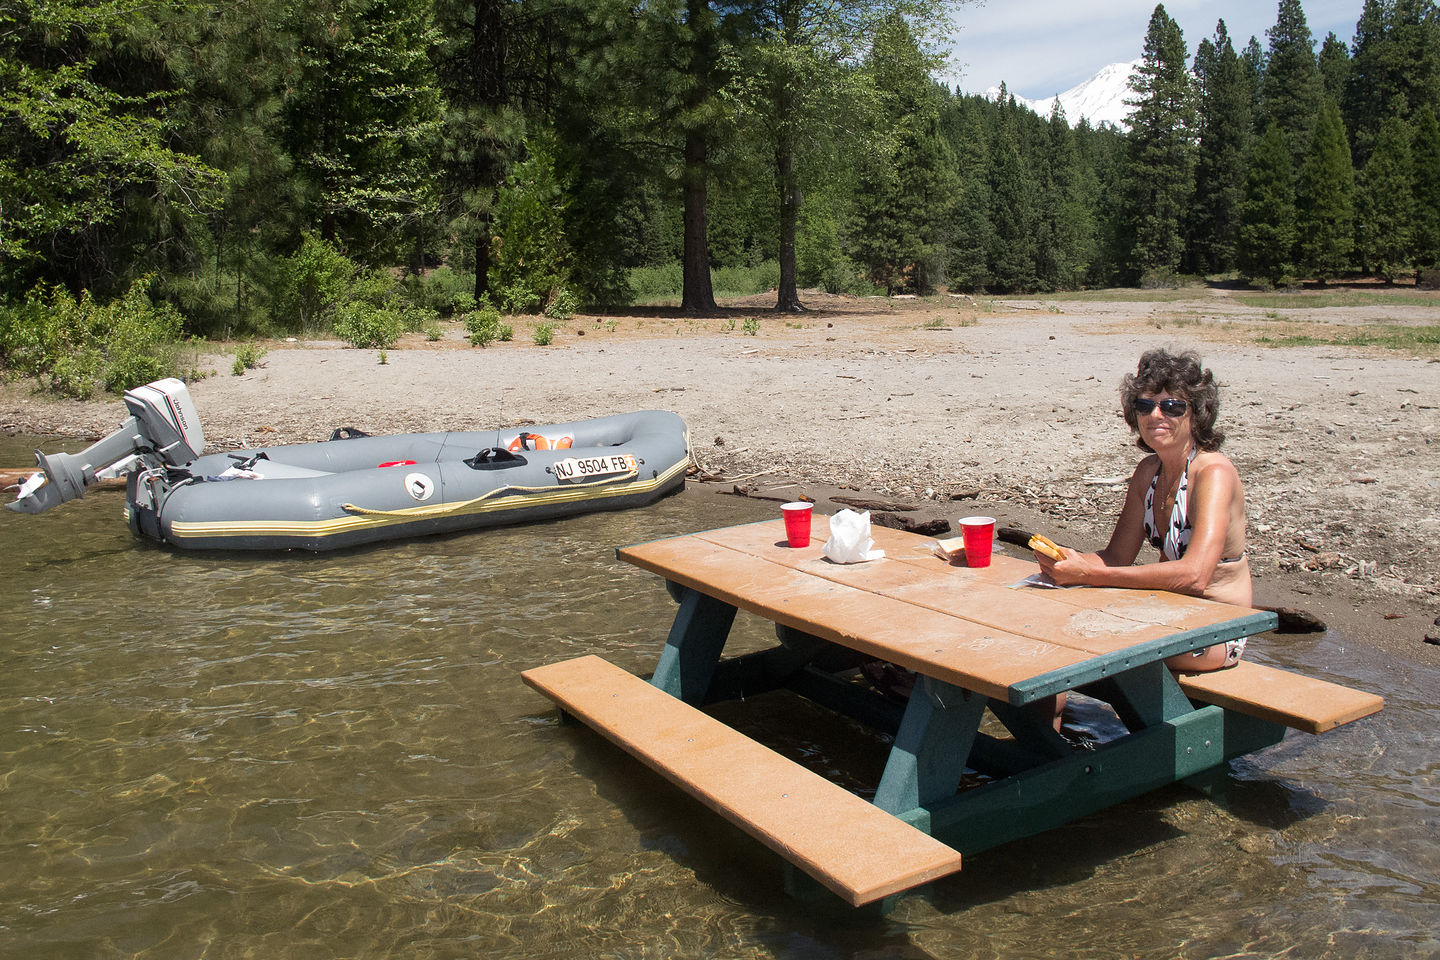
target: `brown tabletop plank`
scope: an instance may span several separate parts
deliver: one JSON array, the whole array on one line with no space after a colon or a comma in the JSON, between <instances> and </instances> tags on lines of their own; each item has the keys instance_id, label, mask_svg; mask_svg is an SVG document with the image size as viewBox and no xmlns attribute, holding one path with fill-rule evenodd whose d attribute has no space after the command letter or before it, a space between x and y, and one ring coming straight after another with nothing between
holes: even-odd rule
<instances>
[{"instance_id":1,"label":"brown tabletop plank","mask_svg":"<svg viewBox=\"0 0 1440 960\"><path fill-rule=\"evenodd\" d=\"M815 517L816 537L809 548L793 549L784 545L781 521L771 521L698 533L695 538L718 544L819 577L919 606L942 611L989 627L1098 655L1118 653L1145 643L1230 622L1256 611L1212 601L1158 591L1105 588L1058 590L1012 587L1039 568L1032 562L996 555L988 568L971 568L949 564L930 552L931 539L886 528L873 528L876 545L886 550L886 559L858 564L835 564L823 559L822 547L827 531L824 517Z\"/></svg>"},{"instance_id":2,"label":"brown tabletop plank","mask_svg":"<svg viewBox=\"0 0 1440 960\"><path fill-rule=\"evenodd\" d=\"M621 548L619 557L656 574L773 621L998 699L1008 699L1013 684L1088 660L1087 652L976 624L951 612L919 606L761 557L694 535ZM814 558L809 562L835 568L829 562Z\"/></svg>"}]
</instances>

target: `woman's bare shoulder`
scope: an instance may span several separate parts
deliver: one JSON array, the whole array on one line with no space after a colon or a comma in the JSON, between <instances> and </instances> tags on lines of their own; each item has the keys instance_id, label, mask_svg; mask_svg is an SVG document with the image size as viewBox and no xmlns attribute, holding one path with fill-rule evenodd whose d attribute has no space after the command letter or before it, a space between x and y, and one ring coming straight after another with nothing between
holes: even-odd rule
<instances>
[{"instance_id":1,"label":"woman's bare shoulder","mask_svg":"<svg viewBox=\"0 0 1440 960\"><path fill-rule=\"evenodd\" d=\"M1239 481L1239 474L1233 463L1223 454L1216 451L1198 453L1192 465L1192 475L1196 481L1203 479L1212 480Z\"/></svg>"}]
</instances>

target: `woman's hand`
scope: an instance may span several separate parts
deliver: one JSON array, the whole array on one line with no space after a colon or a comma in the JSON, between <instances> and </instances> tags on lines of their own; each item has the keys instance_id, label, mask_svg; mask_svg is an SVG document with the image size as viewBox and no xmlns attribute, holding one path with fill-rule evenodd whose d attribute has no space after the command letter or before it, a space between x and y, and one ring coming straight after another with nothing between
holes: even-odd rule
<instances>
[{"instance_id":1,"label":"woman's hand","mask_svg":"<svg viewBox=\"0 0 1440 960\"><path fill-rule=\"evenodd\" d=\"M1092 569L1105 566L1099 557L1093 554L1085 554L1063 546L1059 548L1063 558L1057 561L1037 551L1036 558L1043 573L1058 585L1067 586L1089 583Z\"/></svg>"}]
</instances>

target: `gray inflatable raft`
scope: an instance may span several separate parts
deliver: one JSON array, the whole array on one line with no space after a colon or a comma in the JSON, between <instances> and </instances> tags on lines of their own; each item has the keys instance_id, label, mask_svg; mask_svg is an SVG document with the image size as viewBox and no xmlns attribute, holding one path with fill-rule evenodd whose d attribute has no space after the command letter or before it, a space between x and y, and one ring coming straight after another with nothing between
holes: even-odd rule
<instances>
[{"instance_id":1,"label":"gray inflatable raft","mask_svg":"<svg viewBox=\"0 0 1440 960\"><path fill-rule=\"evenodd\" d=\"M99 475L127 473L127 518L135 533L184 549L258 550L295 549L321 551L380 541L557 518L577 513L645 506L682 487L689 459L688 436L683 420L672 412L646 411L516 430L369 436L342 429L329 441L196 456L205 444L185 386L170 379L126 393L132 416L118 431L81 454L36 455L43 478L28 485L9 508L34 513L79 495Z\"/></svg>"}]
</instances>

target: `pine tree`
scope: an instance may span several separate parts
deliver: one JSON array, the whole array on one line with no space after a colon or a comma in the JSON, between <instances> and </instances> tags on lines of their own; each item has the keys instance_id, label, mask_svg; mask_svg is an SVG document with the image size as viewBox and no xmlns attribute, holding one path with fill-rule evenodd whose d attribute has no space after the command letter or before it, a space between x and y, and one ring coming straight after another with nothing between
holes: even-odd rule
<instances>
[{"instance_id":1,"label":"pine tree","mask_svg":"<svg viewBox=\"0 0 1440 960\"><path fill-rule=\"evenodd\" d=\"M1174 273L1179 270L1184 246L1181 227L1193 185L1195 111L1182 31L1161 5L1155 7L1146 36L1143 61L1132 84L1133 98L1125 101L1134 108L1129 117L1130 133L1128 201L1132 244L1128 262L1132 278L1141 279L1153 272Z\"/></svg>"},{"instance_id":2,"label":"pine tree","mask_svg":"<svg viewBox=\"0 0 1440 960\"><path fill-rule=\"evenodd\" d=\"M1389 105L1394 95L1393 69L1390 62L1393 49L1388 36L1388 19L1385 0L1366 0L1357 24L1352 48L1351 65L1343 103L1345 120L1353 143L1353 159L1358 169L1363 167L1367 161L1382 118L1391 112Z\"/></svg>"},{"instance_id":3,"label":"pine tree","mask_svg":"<svg viewBox=\"0 0 1440 960\"><path fill-rule=\"evenodd\" d=\"M1075 144L1075 137L1057 97L1053 103L1040 162L1041 196L1036 261L1037 282L1043 290L1078 288L1083 283L1094 256L1095 224L1086 189L1087 183Z\"/></svg>"},{"instance_id":4,"label":"pine tree","mask_svg":"<svg viewBox=\"0 0 1440 960\"><path fill-rule=\"evenodd\" d=\"M1379 134L1380 125L1392 115L1409 121L1426 103L1440 111L1440 11L1433 0L1366 0L1356 32L1344 107L1347 125L1351 132L1357 166L1364 166Z\"/></svg>"},{"instance_id":5,"label":"pine tree","mask_svg":"<svg viewBox=\"0 0 1440 960\"><path fill-rule=\"evenodd\" d=\"M1413 246L1413 173L1410 126L1402 119L1392 114L1382 122L1371 154L1357 181L1358 250L1368 270L1389 283L1409 265Z\"/></svg>"},{"instance_id":6,"label":"pine tree","mask_svg":"<svg viewBox=\"0 0 1440 960\"><path fill-rule=\"evenodd\" d=\"M875 36L867 66L881 99L882 111L893 128L886 155L867 165L870 174L857 201L862 225L855 246L866 262L872 281L892 292L906 287L928 294L937 282L943 282L951 213L959 188L954 153L939 131L939 104L924 55L901 17L887 17Z\"/></svg>"},{"instance_id":7,"label":"pine tree","mask_svg":"<svg viewBox=\"0 0 1440 960\"><path fill-rule=\"evenodd\" d=\"M1224 272L1234 268L1238 229L1238 208L1244 192L1244 161L1251 134L1251 104L1241 62L1233 48L1223 19L1217 23L1215 38L1202 41L1195 60L1198 130L1195 199L1191 207L1192 226L1189 231L1193 251L1189 260L1201 272Z\"/></svg>"},{"instance_id":8,"label":"pine tree","mask_svg":"<svg viewBox=\"0 0 1440 960\"><path fill-rule=\"evenodd\" d=\"M1296 197L1299 267L1317 278L1322 284L1350 270L1354 236L1354 173L1338 104L1329 99L1322 110L1315 129L1309 154L1300 169L1296 183Z\"/></svg>"},{"instance_id":9,"label":"pine tree","mask_svg":"<svg viewBox=\"0 0 1440 960\"><path fill-rule=\"evenodd\" d=\"M1348 46L1332 31L1325 38L1318 57L1318 66L1321 77L1323 96L1339 103L1344 97L1350 69L1350 56Z\"/></svg>"},{"instance_id":10,"label":"pine tree","mask_svg":"<svg viewBox=\"0 0 1440 960\"><path fill-rule=\"evenodd\" d=\"M947 271L952 288L982 290L990 281L986 254L992 244L993 224L989 178L989 147L991 135L986 122L996 114L989 103L972 96L963 99L957 106L953 125L947 126L947 134L957 158L960 198L954 215Z\"/></svg>"},{"instance_id":11,"label":"pine tree","mask_svg":"<svg viewBox=\"0 0 1440 960\"><path fill-rule=\"evenodd\" d=\"M446 97L440 137L440 159L435 172L440 186L442 218L461 249L455 263L474 270L477 302L488 293L495 198L512 164L519 159L527 130L526 109L540 94L526 55L532 30L518 6L486 0L435 0L438 41L433 53L438 81Z\"/></svg>"},{"instance_id":12,"label":"pine tree","mask_svg":"<svg viewBox=\"0 0 1440 960\"><path fill-rule=\"evenodd\" d=\"M1012 96L1006 96L999 106L1000 117L990 142L988 179L992 225L987 252L987 264L990 282L1001 291L1019 291L1032 289L1035 283L1035 204L1038 190L1021 154L1017 115L1020 109Z\"/></svg>"},{"instance_id":13,"label":"pine tree","mask_svg":"<svg viewBox=\"0 0 1440 960\"><path fill-rule=\"evenodd\" d=\"M1413 146L1414 182L1414 262L1422 268L1440 267L1440 128L1435 109L1428 104L1418 112L1415 123Z\"/></svg>"},{"instance_id":14,"label":"pine tree","mask_svg":"<svg viewBox=\"0 0 1440 960\"><path fill-rule=\"evenodd\" d=\"M1314 50L1314 43L1299 0L1280 0L1276 24L1267 32L1270 42L1264 77L1261 83L1259 120L1261 125L1277 124L1290 143L1293 163L1297 165L1308 152L1311 132L1322 101L1323 88Z\"/></svg>"},{"instance_id":15,"label":"pine tree","mask_svg":"<svg viewBox=\"0 0 1440 960\"><path fill-rule=\"evenodd\" d=\"M1241 224L1239 234L1238 260L1240 268L1251 277L1278 285L1289 277L1292 267L1292 250L1295 240L1294 176L1288 139L1277 123L1272 123L1263 135L1255 140L1247 162L1245 196L1241 206Z\"/></svg>"},{"instance_id":16,"label":"pine tree","mask_svg":"<svg viewBox=\"0 0 1440 960\"><path fill-rule=\"evenodd\" d=\"M1259 120L1259 104L1260 90L1266 67L1265 53L1257 38L1253 34L1239 56L1242 70L1242 77L1250 100L1252 120L1258 124Z\"/></svg>"}]
</instances>

